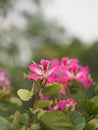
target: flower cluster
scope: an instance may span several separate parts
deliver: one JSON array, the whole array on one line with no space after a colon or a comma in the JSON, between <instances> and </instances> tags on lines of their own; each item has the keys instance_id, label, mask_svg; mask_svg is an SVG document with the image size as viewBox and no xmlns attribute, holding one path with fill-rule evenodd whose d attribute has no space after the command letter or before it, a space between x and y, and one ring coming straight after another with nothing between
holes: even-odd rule
<instances>
[{"instance_id":1,"label":"flower cluster","mask_svg":"<svg viewBox=\"0 0 98 130\"><path fill-rule=\"evenodd\" d=\"M29 68L33 73L34 74L30 74L26 77L29 79L35 80L38 81L38 80L43 81L45 78L45 86L47 86L52 83L57 83L63 85L65 87L66 86L69 90L71 82L72 81L79 81L85 89L87 89L91 86L95 84L91 78L90 77L89 68L88 66L84 67L80 65L79 64L77 59L70 59L67 57L63 57L60 61L56 59L51 60L51 61L43 59L41 60L39 65L36 63L31 64L30 63ZM65 109L69 111L78 109L77 108L76 106L76 102L73 98L69 97L65 100L60 100L57 102L55 106L49 107L49 110L55 110L64 111ZM39 95L40 99L43 100L48 100L50 98L49 95L44 96L42 92L40 92ZM63 88L61 92L64 95L69 92L66 92L65 88ZM72 85L71 87L73 87Z\"/></svg>"},{"instance_id":2,"label":"flower cluster","mask_svg":"<svg viewBox=\"0 0 98 130\"><path fill-rule=\"evenodd\" d=\"M40 62L40 65L39 65L36 63L29 65L29 69L34 73L29 75L28 74L28 79L39 80L41 80L45 78L47 80L46 84L52 83L56 82L61 84L65 86L69 84L71 80L76 80L82 83L83 87L86 89L87 89L92 85L94 85L94 83L90 77L89 71L89 67L88 66L84 67L78 64L78 60L76 59L70 59L67 57L63 57L60 61L56 59L50 60L52 61L42 59Z\"/></svg>"},{"instance_id":3,"label":"flower cluster","mask_svg":"<svg viewBox=\"0 0 98 130\"><path fill-rule=\"evenodd\" d=\"M0 86L10 87L10 82L8 81L8 77L7 73L3 70L2 69L1 67L0 69Z\"/></svg>"}]
</instances>

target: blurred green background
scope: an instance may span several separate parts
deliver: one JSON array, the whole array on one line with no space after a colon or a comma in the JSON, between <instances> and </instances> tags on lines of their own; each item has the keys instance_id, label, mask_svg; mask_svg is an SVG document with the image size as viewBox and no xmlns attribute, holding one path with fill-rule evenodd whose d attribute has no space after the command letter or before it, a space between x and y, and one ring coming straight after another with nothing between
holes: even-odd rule
<instances>
[{"instance_id":1,"label":"blurred green background","mask_svg":"<svg viewBox=\"0 0 98 130\"><path fill-rule=\"evenodd\" d=\"M8 74L12 85L15 89L16 90L20 88L29 88L30 90L30 85L29 81L25 80L23 74L25 72L29 72L28 67L28 66L32 61L33 60L37 62L39 62L40 59L45 58L49 59L56 58L60 59L61 57L66 56L70 57L71 58L78 58L80 62L83 66L89 66L91 71L91 74L95 82L98 83L98 73L97 75L98 69L98 41L96 41L90 45L87 44L79 39L80 38L68 36L66 29L56 22L45 18L44 15L42 8L44 3L44 1L38 0L31 0L31 3L34 7L32 12L31 12L27 10L22 10L22 4L19 5L19 0L4 0L0 0L0 23L1 21L0 28L0 67L7 71ZM10 24L10 19L14 20L17 24ZM18 22L18 18L20 18L22 22Z\"/></svg>"}]
</instances>

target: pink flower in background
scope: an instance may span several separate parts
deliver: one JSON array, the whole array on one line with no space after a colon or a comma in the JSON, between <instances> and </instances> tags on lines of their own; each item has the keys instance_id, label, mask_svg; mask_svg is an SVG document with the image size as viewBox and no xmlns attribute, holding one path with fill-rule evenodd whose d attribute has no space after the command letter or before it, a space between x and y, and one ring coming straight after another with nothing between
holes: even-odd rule
<instances>
[{"instance_id":1,"label":"pink flower in background","mask_svg":"<svg viewBox=\"0 0 98 130\"><path fill-rule=\"evenodd\" d=\"M6 72L0 68L0 86L10 87L10 82L8 80L8 76Z\"/></svg>"},{"instance_id":2,"label":"pink flower in background","mask_svg":"<svg viewBox=\"0 0 98 130\"><path fill-rule=\"evenodd\" d=\"M36 63L29 65L29 69L34 73L29 75L28 74L28 79L41 80L44 78L46 78L47 80L48 76L49 76L55 71L56 67L51 65L52 64L51 61L42 59L40 62L40 65L36 64Z\"/></svg>"}]
</instances>

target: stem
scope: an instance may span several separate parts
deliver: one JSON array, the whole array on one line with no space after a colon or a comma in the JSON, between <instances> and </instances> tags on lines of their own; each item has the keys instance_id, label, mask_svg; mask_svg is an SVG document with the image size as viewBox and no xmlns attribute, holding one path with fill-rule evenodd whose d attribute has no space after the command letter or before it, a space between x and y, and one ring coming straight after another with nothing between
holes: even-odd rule
<instances>
[{"instance_id":1,"label":"stem","mask_svg":"<svg viewBox=\"0 0 98 130\"><path fill-rule=\"evenodd\" d=\"M46 84L42 82L44 82L44 80L42 80L42 81L38 87L38 93L37 91L36 96L32 109L31 108L32 112L34 110L39 97L39 95L41 88ZM28 130L28 127L29 129L32 123L32 115L30 115L29 119L25 127L25 130Z\"/></svg>"},{"instance_id":2,"label":"stem","mask_svg":"<svg viewBox=\"0 0 98 130\"><path fill-rule=\"evenodd\" d=\"M26 125L25 130L28 130L28 127L29 129L32 123L32 115L30 115L29 119Z\"/></svg>"},{"instance_id":3,"label":"stem","mask_svg":"<svg viewBox=\"0 0 98 130\"><path fill-rule=\"evenodd\" d=\"M66 88L67 92L67 95L70 100L71 97L70 87L69 89L70 86L67 86Z\"/></svg>"},{"instance_id":4,"label":"stem","mask_svg":"<svg viewBox=\"0 0 98 130\"><path fill-rule=\"evenodd\" d=\"M32 108L32 112L34 110L39 96L40 90L40 88L36 94L36 97Z\"/></svg>"},{"instance_id":5,"label":"stem","mask_svg":"<svg viewBox=\"0 0 98 130\"><path fill-rule=\"evenodd\" d=\"M29 119L26 125L25 130L28 130L28 127L29 129L32 123L32 115L30 115ZM31 110L33 111L35 108L39 95L40 89L39 90L36 95L36 97L34 103L34 104Z\"/></svg>"}]
</instances>

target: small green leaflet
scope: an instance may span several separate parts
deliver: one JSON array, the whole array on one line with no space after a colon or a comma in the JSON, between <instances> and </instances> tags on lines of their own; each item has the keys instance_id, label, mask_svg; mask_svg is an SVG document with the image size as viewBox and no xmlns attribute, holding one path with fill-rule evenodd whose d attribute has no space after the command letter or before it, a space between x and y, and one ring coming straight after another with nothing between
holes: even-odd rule
<instances>
[{"instance_id":1,"label":"small green leaflet","mask_svg":"<svg viewBox=\"0 0 98 130\"><path fill-rule=\"evenodd\" d=\"M33 96L33 92L26 89L19 89L17 92L17 93L21 100L25 101L29 101L32 97Z\"/></svg>"}]
</instances>

